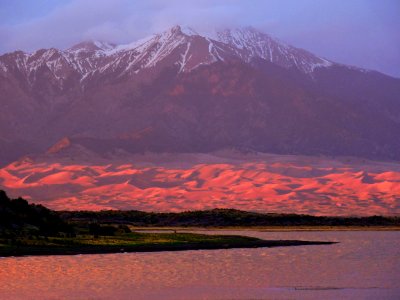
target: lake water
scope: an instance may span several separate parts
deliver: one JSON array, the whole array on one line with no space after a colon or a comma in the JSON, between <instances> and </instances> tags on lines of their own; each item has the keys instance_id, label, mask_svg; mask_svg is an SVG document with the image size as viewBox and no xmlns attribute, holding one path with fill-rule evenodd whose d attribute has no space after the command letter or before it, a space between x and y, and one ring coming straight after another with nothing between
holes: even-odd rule
<instances>
[{"instance_id":1,"label":"lake water","mask_svg":"<svg viewBox=\"0 0 400 300\"><path fill-rule=\"evenodd\" d=\"M294 232L220 231L216 233L249 235L265 239L293 239L338 241L338 244L328 245L248 249L118 254L94 255L0 258L0 299L249 299L400 299L400 232L348 231L334 232Z\"/></svg>"}]
</instances>

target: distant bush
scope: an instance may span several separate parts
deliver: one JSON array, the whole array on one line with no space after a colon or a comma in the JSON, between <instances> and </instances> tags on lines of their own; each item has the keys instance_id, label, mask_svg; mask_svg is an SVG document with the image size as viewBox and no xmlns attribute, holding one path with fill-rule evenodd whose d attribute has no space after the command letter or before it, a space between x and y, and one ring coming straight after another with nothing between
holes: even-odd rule
<instances>
[{"instance_id":1,"label":"distant bush","mask_svg":"<svg viewBox=\"0 0 400 300\"><path fill-rule=\"evenodd\" d=\"M89 226L89 233L93 235L94 237L105 236L113 236L117 233L118 229L117 227L109 225L100 225L97 223L90 223Z\"/></svg>"}]
</instances>

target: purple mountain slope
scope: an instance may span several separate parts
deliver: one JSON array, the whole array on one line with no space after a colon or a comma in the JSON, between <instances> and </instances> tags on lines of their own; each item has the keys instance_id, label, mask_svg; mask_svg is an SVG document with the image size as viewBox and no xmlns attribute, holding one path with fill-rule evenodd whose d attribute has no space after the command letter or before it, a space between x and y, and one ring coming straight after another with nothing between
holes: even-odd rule
<instances>
[{"instance_id":1,"label":"purple mountain slope","mask_svg":"<svg viewBox=\"0 0 400 300\"><path fill-rule=\"evenodd\" d=\"M80 148L102 154L123 151L134 153L149 152L208 152L228 148L234 148L282 154L353 156L387 160L400 160L400 80L377 72L338 64L305 51L285 44L252 28L226 30L209 34L201 34L191 29L176 26L164 32L127 45L117 45L94 41L84 42L65 50L43 49L30 54L18 51L0 56L0 162L4 164L25 154L43 152L61 140L68 138L65 148L75 144Z\"/></svg>"}]
</instances>

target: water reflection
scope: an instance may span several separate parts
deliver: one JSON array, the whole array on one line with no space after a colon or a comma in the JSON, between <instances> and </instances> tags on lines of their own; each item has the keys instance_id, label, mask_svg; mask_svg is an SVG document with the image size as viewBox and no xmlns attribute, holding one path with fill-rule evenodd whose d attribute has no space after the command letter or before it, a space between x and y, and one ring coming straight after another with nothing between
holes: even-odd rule
<instances>
[{"instance_id":1,"label":"water reflection","mask_svg":"<svg viewBox=\"0 0 400 300\"><path fill-rule=\"evenodd\" d=\"M10 258L0 259L0 299L70 298L119 299L123 298L146 299L283 299L291 298L324 299L352 298L391 299L400 297L400 232L293 232L221 231L225 234L242 234L268 239L294 239L339 241L339 244L328 245L251 249L146 253Z\"/></svg>"}]
</instances>

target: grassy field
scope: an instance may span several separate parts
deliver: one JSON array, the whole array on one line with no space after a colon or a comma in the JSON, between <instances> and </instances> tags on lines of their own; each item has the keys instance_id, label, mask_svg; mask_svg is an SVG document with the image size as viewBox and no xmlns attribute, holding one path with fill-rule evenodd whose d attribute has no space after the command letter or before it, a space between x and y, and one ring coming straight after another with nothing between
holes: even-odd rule
<instances>
[{"instance_id":1,"label":"grassy field","mask_svg":"<svg viewBox=\"0 0 400 300\"><path fill-rule=\"evenodd\" d=\"M171 251L189 250L212 249L247 248L289 246L328 244L331 242L287 241L267 241L250 237L226 235L211 235L187 233L139 233L133 232L115 236L107 236L95 237L88 235L81 235L73 238L51 237L28 237L13 239L0 239L0 256L50 255L63 255L84 254L107 253L136 252Z\"/></svg>"}]
</instances>

